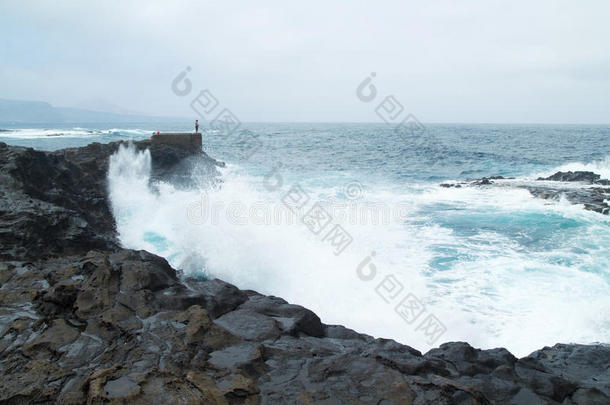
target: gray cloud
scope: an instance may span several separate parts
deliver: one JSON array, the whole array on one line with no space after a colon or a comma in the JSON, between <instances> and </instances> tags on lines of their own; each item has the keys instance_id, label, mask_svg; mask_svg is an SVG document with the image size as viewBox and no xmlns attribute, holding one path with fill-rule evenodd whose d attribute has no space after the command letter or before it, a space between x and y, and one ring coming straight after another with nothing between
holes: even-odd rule
<instances>
[{"instance_id":1,"label":"gray cloud","mask_svg":"<svg viewBox=\"0 0 610 405\"><path fill-rule=\"evenodd\" d=\"M381 94L393 94L424 122L609 122L610 112L610 28L606 21L610 8L608 1L575 2L546 0L536 2L518 1L371 1L249 2L245 1L217 2L185 1L75 2L4 1L0 6L0 93L3 98L40 99L59 105L73 105L81 100L102 99L127 109L163 115L190 115L188 102L173 95L168 84L187 64L193 68L190 76L196 88L208 88L244 121L377 121L372 108L356 99L354 89L369 72L377 72L376 84Z\"/></svg>"}]
</instances>

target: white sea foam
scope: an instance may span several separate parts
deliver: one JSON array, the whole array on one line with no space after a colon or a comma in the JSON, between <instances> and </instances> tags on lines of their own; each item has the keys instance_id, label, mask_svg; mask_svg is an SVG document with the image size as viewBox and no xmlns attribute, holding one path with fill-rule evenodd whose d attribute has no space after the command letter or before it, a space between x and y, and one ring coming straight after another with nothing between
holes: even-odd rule
<instances>
[{"instance_id":1,"label":"white sea foam","mask_svg":"<svg viewBox=\"0 0 610 405\"><path fill-rule=\"evenodd\" d=\"M189 272L201 272L262 293L276 295L314 310L328 324L342 324L373 336L393 338L424 351L445 341L464 340L483 348L505 346L519 356L555 342L581 342L608 341L610 290L605 279L609 267L610 225L608 219L563 202L550 202L534 198L525 190L463 188L449 189L427 185L415 185L408 189L392 185L367 187L362 199L404 205L406 216L405 221L379 225L368 223L344 224L354 242L337 257L330 245L311 233L302 222L274 224L239 223L224 210L215 221L195 221L189 214L205 192L211 206L226 207L237 201L247 206L278 203L291 184L273 192L264 189L262 177L245 174L239 166L229 165L223 172L224 184L219 190L178 190L170 184L159 184L157 193L149 188L150 154L122 147L111 159L108 178L111 202L122 243L128 248L145 249L166 257L175 266ZM403 320L393 309L410 292L426 305L426 310L413 324ZM429 314L435 315L446 327L446 332L432 346L418 324ZM517 233L512 238L497 229L498 222L505 228L526 229L533 223L549 224L550 234ZM337 195L341 189L335 185L308 189L311 199L309 206L328 195ZM359 264L370 271L370 262L377 268L377 275L370 281L363 281L355 272ZM393 299L386 289L375 290L382 280L403 286ZM578 231L567 233L558 232L565 226L577 227Z\"/></svg>"},{"instance_id":2,"label":"white sea foam","mask_svg":"<svg viewBox=\"0 0 610 405\"><path fill-rule=\"evenodd\" d=\"M603 159L586 163L578 162L570 162L560 166L554 169L537 174L534 178L541 177L547 177L559 171L590 171L600 175L602 179L610 179L610 155Z\"/></svg>"},{"instance_id":3,"label":"white sea foam","mask_svg":"<svg viewBox=\"0 0 610 405\"><path fill-rule=\"evenodd\" d=\"M119 135L123 137L143 137L150 136L152 131L137 129L125 129L115 128L107 130L90 129L78 127L68 129L48 128L49 129L29 128L11 129L0 132L0 137L19 139L37 139L60 138L95 138L106 135Z\"/></svg>"}]
</instances>

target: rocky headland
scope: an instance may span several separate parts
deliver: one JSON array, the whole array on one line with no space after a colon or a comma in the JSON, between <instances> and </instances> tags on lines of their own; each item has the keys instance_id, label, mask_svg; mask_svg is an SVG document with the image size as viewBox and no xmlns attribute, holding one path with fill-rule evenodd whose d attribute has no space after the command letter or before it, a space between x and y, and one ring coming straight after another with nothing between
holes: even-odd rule
<instances>
[{"instance_id":1,"label":"rocky headland","mask_svg":"<svg viewBox=\"0 0 610 405\"><path fill-rule=\"evenodd\" d=\"M425 354L389 339L377 339L337 325L324 325L314 312L278 298L240 289L223 281L189 278L170 267L166 260L150 253L121 248L108 201L106 180L109 159L121 143L94 144L81 148L46 152L0 144L0 404L326 404L471 404L610 404L610 348L603 345L555 344L518 359L505 349L478 350L463 342L446 343ZM192 165L206 172L212 184L220 181L216 167L221 164L203 153L141 141L135 147L151 149L153 177L185 180Z\"/></svg>"}]
</instances>

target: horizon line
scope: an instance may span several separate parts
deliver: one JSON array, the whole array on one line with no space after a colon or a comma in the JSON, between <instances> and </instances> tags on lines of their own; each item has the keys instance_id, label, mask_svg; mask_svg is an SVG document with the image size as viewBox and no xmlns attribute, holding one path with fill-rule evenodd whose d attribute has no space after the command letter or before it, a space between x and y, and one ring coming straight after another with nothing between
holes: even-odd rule
<instances>
[{"instance_id":1,"label":"horizon line","mask_svg":"<svg viewBox=\"0 0 610 405\"><path fill-rule=\"evenodd\" d=\"M57 125L76 124L150 124L162 123L164 124L175 123L185 121L185 125L189 125L194 119L166 116L150 116L143 114L141 115L151 118L159 118L171 122L139 121L127 122L111 121L74 121L54 122L32 121L16 122L18 121L0 121L0 125L34 125L53 124ZM425 125L545 125L598 126L610 126L610 122L606 123L586 122L587 123L579 122L467 122L445 121L420 121ZM379 125L386 125L390 127L388 123L377 121L278 121L267 120L263 121L243 121L240 123L244 125L251 124L356 124ZM202 123L204 127L210 121ZM100 113L105 111L96 111ZM116 114L120 116L125 114Z\"/></svg>"}]
</instances>

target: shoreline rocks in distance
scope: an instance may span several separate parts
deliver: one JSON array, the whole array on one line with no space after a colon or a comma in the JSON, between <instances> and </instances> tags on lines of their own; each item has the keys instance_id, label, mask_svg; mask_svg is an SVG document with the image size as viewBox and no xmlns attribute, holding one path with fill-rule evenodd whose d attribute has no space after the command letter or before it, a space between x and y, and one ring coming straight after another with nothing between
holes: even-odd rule
<instances>
[{"instance_id":1,"label":"shoreline rocks in distance","mask_svg":"<svg viewBox=\"0 0 610 405\"><path fill-rule=\"evenodd\" d=\"M225 281L190 278L172 268L166 260L148 252L121 248L107 198L106 179L108 160L121 143L99 145L45 152L0 144L0 374L0 404L26 403L97 404L107 403L238 404L544 404L598 404L610 402L610 348L604 345L555 344L518 360L505 349L478 350L463 342L445 343L425 354L391 340L374 338L337 325L324 325L312 311L279 298L241 290ZM202 152L194 153L170 146L157 149L145 141L134 144L139 149L151 149L153 178L187 179L189 165L195 161L216 181L218 163Z\"/></svg>"},{"instance_id":2,"label":"shoreline rocks in distance","mask_svg":"<svg viewBox=\"0 0 610 405\"><path fill-rule=\"evenodd\" d=\"M516 188L527 189L534 197L550 200L559 200L563 198L573 204L582 204L586 210L594 211L606 215L610 214L610 186L610 179L601 179L601 175L588 171L564 172L560 171L546 178L539 177L534 181L523 181L513 178L505 178L501 176L495 176L472 180L448 183L441 183L439 187L448 188L457 188L477 186L487 186ZM575 187L573 183L582 183L582 187ZM503 180L516 180L514 181L501 181Z\"/></svg>"},{"instance_id":3,"label":"shoreline rocks in distance","mask_svg":"<svg viewBox=\"0 0 610 405\"><path fill-rule=\"evenodd\" d=\"M582 182L590 184L596 183L600 184L604 184L608 182L608 180L601 180L601 183L599 183L601 175L588 171L579 171L571 172L573 171L563 172L559 171L554 174L550 176L545 178L540 177L536 180L543 181L550 181L573 182Z\"/></svg>"}]
</instances>

